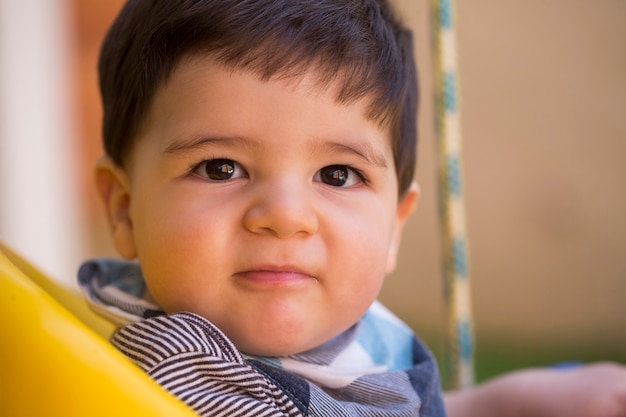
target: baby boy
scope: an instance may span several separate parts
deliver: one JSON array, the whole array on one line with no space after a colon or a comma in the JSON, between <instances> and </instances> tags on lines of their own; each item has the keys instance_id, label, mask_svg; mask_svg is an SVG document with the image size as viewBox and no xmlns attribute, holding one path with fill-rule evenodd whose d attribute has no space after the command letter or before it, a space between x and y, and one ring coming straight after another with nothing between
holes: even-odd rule
<instances>
[{"instance_id":1,"label":"baby boy","mask_svg":"<svg viewBox=\"0 0 626 417\"><path fill-rule=\"evenodd\" d=\"M106 155L96 165L96 180L117 252L132 263L98 260L83 265L79 281L93 305L125 326L113 336L113 343L160 383L203 416L445 416L436 367L431 355L406 326L375 301L386 275L394 269L403 226L418 200L418 187L413 180L416 152L416 77L410 33L400 25L385 0L129 0L110 30L102 49L99 67L104 113L103 132ZM470 415L473 396L451 396L450 407Z\"/></svg>"}]
</instances>

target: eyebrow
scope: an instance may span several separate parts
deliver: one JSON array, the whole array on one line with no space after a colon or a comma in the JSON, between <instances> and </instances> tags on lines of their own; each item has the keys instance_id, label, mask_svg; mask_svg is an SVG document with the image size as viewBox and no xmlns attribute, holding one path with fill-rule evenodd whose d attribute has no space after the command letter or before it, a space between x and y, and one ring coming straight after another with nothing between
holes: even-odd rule
<instances>
[{"instance_id":1,"label":"eyebrow","mask_svg":"<svg viewBox=\"0 0 626 417\"><path fill-rule=\"evenodd\" d=\"M190 136L192 137L177 139L173 140L171 144L166 147L165 152L166 153L174 154L184 152L189 152L202 147L209 145L219 144L222 145L226 144L231 147L248 148L256 148L255 143L242 137L212 136Z\"/></svg>"},{"instance_id":2,"label":"eyebrow","mask_svg":"<svg viewBox=\"0 0 626 417\"><path fill-rule=\"evenodd\" d=\"M331 150L344 154L350 154L354 155L368 163L383 168L387 168L388 164L387 159L384 154L376 149L368 143L364 142L350 142L348 143L332 142L317 144L313 145L313 148L321 147L322 148L327 147Z\"/></svg>"}]
</instances>

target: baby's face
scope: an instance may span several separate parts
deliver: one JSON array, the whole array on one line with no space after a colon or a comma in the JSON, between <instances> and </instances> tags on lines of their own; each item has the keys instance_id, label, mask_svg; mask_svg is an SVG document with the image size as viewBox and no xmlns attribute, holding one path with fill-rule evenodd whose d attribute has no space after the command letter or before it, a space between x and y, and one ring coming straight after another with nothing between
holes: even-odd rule
<instances>
[{"instance_id":1,"label":"baby's face","mask_svg":"<svg viewBox=\"0 0 626 417\"><path fill-rule=\"evenodd\" d=\"M366 100L346 105L336 104L334 91L315 88L312 79L262 81L250 73L225 70L207 57L185 59L155 97L132 152L123 183L128 201L126 232L116 242L125 257L138 256L151 294L167 312L191 311L203 316L219 327L242 351L251 354L274 356L301 352L322 344L358 321L378 294L386 274L393 268L400 231L416 197L413 191L400 202L389 133L365 117Z\"/></svg>"}]
</instances>

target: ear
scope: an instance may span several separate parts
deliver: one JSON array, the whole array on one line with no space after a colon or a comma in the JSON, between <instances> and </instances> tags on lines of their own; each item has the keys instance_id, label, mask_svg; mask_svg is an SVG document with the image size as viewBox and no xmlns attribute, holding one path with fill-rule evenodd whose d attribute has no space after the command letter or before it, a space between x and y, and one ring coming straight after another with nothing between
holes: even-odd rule
<instances>
[{"instance_id":1,"label":"ear","mask_svg":"<svg viewBox=\"0 0 626 417\"><path fill-rule=\"evenodd\" d=\"M398 254L401 242L402 234L406 221L415 209L420 195L420 189L419 185L415 180L411 184L409 189L399 202L398 204L394 228L388 252L386 272L388 274L394 271L396 267Z\"/></svg>"},{"instance_id":2,"label":"ear","mask_svg":"<svg viewBox=\"0 0 626 417\"><path fill-rule=\"evenodd\" d=\"M114 244L119 254L126 259L134 259L137 255L133 235L133 227L129 212L131 196L127 173L108 157L103 155L97 162L94 170L94 174L97 191L104 205L106 214Z\"/></svg>"}]
</instances>

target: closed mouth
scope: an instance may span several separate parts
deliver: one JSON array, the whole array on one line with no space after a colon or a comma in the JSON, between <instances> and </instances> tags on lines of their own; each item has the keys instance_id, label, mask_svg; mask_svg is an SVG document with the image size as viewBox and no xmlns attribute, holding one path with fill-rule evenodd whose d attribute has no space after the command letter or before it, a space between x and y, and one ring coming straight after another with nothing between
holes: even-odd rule
<instances>
[{"instance_id":1,"label":"closed mouth","mask_svg":"<svg viewBox=\"0 0 626 417\"><path fill-rule=\"evenodd\" d=\"M249 285L258 286L271 286L296 285L316 279L315 277L296 267L284 266L262 266L239 272L233 275L235 278Z\"/></svg>"}]
</instances>

